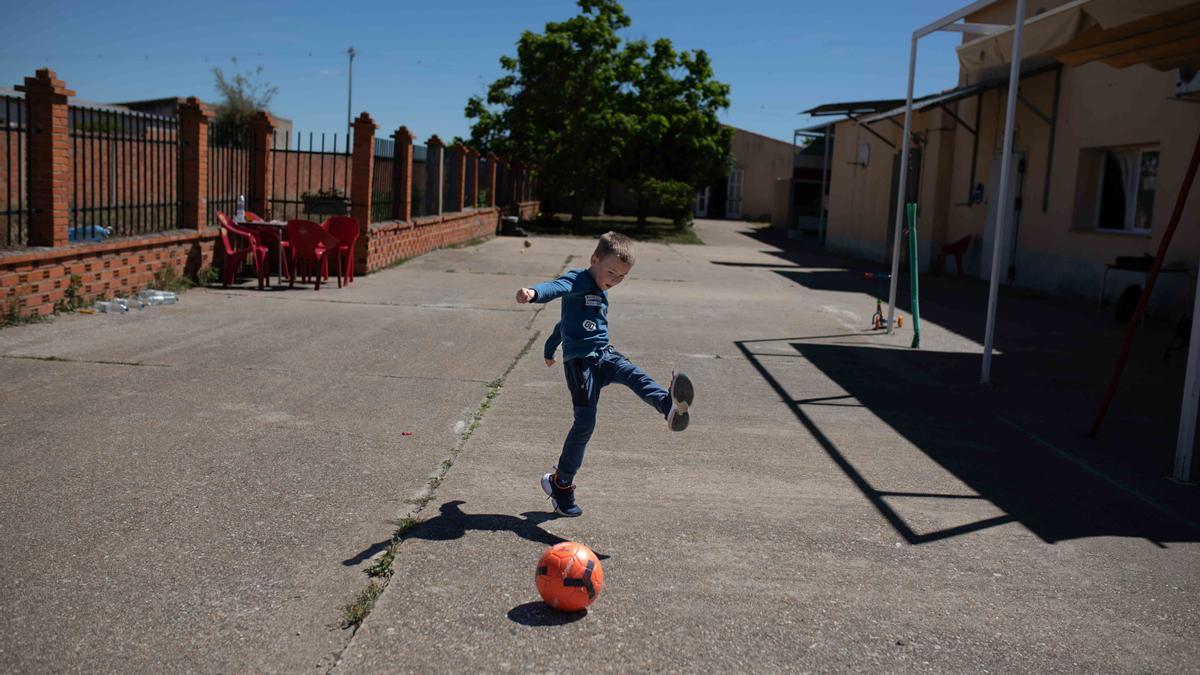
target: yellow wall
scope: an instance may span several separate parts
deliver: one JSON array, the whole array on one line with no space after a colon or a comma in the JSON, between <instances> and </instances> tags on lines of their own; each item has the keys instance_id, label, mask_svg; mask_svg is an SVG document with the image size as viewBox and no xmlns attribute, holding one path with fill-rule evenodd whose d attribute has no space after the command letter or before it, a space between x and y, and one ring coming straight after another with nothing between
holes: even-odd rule
<instances>
[{"instance_id":1,"label":"yellow wall","mask_svg":"<svg viewBox=\"0 0 1200 675\"><path fill-rule=\"evenodd\" d=\"M826 235L826 246L836 251L880 262L889 260L894 239L888 239L888 228L895 218L895 205L890 203L894 157L899 153L901 128L889 121L883 120L871 124L871 129L892 143L893 148L854 122L843 122L836 125L831 164L829 219ZM952 185L953 121L939 109L913 114L912 131L924 139L918 198L919 207L917 227L922 267L928 267L931 241L939 248L946 241L947 223L947 202L940 197ZM870 156L866 167L859 165L859 146L864 143L870 147ZM903 115L892 118L903 124Z\"/></svg>"},{"instance_id":2,"label":"yellow wall","mask_svg":"<svg viewBox=\"0 0 1200 675\"><path fill-rule=\"evenodd\" d=\"M1105 264L1118 256L1154 254L1169 219L1200 125L1200 116L1195 105L1171 100L1176 75L1139 66L1118 70L1098 62L1077 68L1063 68L1058 124L1047 208L1042 211L1050 128L1024 105L1018 103L1013 149L1026 152L1028 170L1024 180L1024 203L1018 229L1015 284L1051 292L1095 299ZM1151 235L1099 232L1085 216L1099 196L1093 180L1080 178L1085 149L1157 144L1160 156ZM986 205L961 206L971 165L971 135L961 129L956 132L953 187L949 201L948 240L983 232ZM1006 87L983 94L979 154L976 164L977 181L987 185L990 160L1001 151ZM1171 245L1168 262L1177 260L1195 268L1200 252L1200 195L1192 196ZM1048 73L1022 82L1021 94L1048 115L1052 109L1054 74ZM1140 276L1113 272L1107 289L1110 298L1128 283L1140 283ZM979 238L973 242L967 265L977 274L982 253ZM970 123L974 118L975 98L960 102L958 114ZM1168 295L1186 291L1179 274L1162 280L1179 288L1162 289Z\"/></svg>"},{"instance_id":3,"label":"yellow wall","mask_svg":"<svg viewBox=\"0 0 1200 675\"><path fill-rule=\"evenodd\" d=\"M742 217L746 219L770 220L775 206L775 182L781 178L789 178L792 172L793 148L790 143L767 137L740 129L735 129L731 147L734 167L743 169L743 199L741 209Z\"/></svg>"}]
</instances>

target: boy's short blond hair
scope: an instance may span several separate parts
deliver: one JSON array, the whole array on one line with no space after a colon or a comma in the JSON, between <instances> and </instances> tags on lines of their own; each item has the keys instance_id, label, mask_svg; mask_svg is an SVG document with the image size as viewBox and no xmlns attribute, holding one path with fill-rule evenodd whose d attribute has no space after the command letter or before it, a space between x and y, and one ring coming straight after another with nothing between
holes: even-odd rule
<instances>
[{"instance_id":1,"label":"boy's short blond hair","mask_svg":"<svg viewBox=\"0 0 1200 675\"><path fill-rule=\"evenodd\" d=\"M624 262L632 266L636 260L633 250L633 240L625 235L616 232L610 231L600 237L594 254L598 258L602 259L610 255L614 255Z\"/></svg>"}]
</instances>

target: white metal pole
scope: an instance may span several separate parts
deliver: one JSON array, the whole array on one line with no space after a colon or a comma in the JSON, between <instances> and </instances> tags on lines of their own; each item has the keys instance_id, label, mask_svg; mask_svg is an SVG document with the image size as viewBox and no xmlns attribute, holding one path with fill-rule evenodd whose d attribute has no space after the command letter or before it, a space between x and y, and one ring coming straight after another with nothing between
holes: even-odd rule
<instances>
[{"instance_id":1,"label":"white metal pole","mask_svg":"<svg viewBox=\"0 0 1200 675\"><path fill-rule=\"evenodd\" d=\"M356 53L352 45L347 52L349 56L348 85L347 118L347 138L349 139L352 129L352 74L353 60Z\"/></svg>"},{"instance_id":2,"label":"white metal pole","mask_svg":"<svg viewBox=\"0 0 1200 675\"><path fill-rule=\"evenodd\" d=\"M1173 477L1180 481L1188 481L1190 476L1197 418L1197 406L1200 401L1200 348L1200 286L1198 284L1194 304L1182 404L1181 409L1175 466Z\"/></svg>"},{"instance_id":3,"label":"white metal pole","mask_svg":"<svg viewBox=\"0 0 1200 675\"><path fill-rule=\"evenodd\" d=\"M990 383L991 358L993 350L996 306L998 297L999 273L1002 245L1005 239L1005 228L1012 206L1009 197L1009 168L1012 150L1015 121L1015 113L1020 77L1021 49L1026 0L1017 0L1013 32L1013 39L1002 153L998 194L997 218L993 245L988 304L981 376L981 384Z\"/></svg>"},{"instance_id":4,"label":"white metal pole","mask_svg":"<svg viewBox=\"0 0 1200 675\"><path fill-rule=\"evenodd\" d=\"M823 244L826 240L827 222L827 208L826 199L829 169L832 141L832 136L835 125L831 123L826 127L824 141L825 141L821 191L819 199L820 219L819 242Z\"/></svg>"},{"instance_id":5,"label":"white metal pole","mask_svg":"<svg viewBox=\"0 0 1200 675\"><path fill-rule=\"evenodd\" d=\"M911 126L914 82L918 37L914 34L911 44L904 126L901 141L902 150L895 220L892 262L890 282L887 333L892 334L894 330L894 314L898 279L901 233L904 210L904 203L906 195L909 153L909 142Z\"/></svg>"}]
</instances>

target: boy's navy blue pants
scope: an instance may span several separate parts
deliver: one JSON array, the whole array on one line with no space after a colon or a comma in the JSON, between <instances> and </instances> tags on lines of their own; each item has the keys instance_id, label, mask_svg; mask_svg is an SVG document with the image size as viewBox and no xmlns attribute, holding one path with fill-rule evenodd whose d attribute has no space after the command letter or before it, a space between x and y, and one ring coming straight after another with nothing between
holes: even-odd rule
<instances>
[{"instance_id":1,"label":"boy's navy blue pants","mask_svg":"<svg viewBox=\"0 0 1200 675\"><path fill-rule=\"evenodd\" d=\"M665 418L671 407L669 393L646 373L609 345L596 356L572 359L564 362L565 377L572 396L574 411L574 423L564 443L557 467L558 481L563 484L570 484L581 465L587 444L594 430L600 390L611 383L619 383L628 387L643 400L661 413Z\"/></svg>"}]
</instances>

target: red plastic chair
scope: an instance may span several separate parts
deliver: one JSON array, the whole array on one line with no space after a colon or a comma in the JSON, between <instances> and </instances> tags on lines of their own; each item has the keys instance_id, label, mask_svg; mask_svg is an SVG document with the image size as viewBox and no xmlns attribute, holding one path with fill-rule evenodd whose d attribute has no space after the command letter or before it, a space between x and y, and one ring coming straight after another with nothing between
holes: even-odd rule
<instances>
[{"instance_id":1,"label":"red plastic chair","mask_svg":"<svg viewBox=\"0 0 1200 675\"><path fill-rule=\"evenodd\" d=\"M291 245L292 261L289 278L290 286L294 286L296 271L303 265L302 283L306 283L311 275L315 280L315 289L319 290L323 276L328 276L328 254L335 254L340 241L324 230L317 223L306 220L290 220L287 225L287 236ZM341 288L341 277L337 283Z\"/></svg>"},{"instance_id":2,"label":"red plastic chair","mask_svg":"<svg viewBox=\"0 0 1200 675\"><path fill-rule=\"evenodd\" d=\"M261 244L255 233L239 227L223 213L217 211L217 216L221 226L221 237L225 254L222 266L222 276L223 286L227 287L234 282L238 268L244 263L248 254L253 256L258 285L260 290L264 288L268 266L267 258L268 248Z\"/></svg>"},{"instance_id":3,"label":"red plastic chair","mask_svg":"<svg viewBox=\"0 0 1200 675\"><path fill-rule=\"evenodd\" d=\"M359 223L355 218L346 216L331 216L321 226L338 239L337 256L339 277L344 279L346 286L354 280L354 254L356 241L359 236Z\"/></svg>"},{"instance_id":4,"label":"red plastic chair","mask_svg":"<svg viewBox=\"0 0 1200 675\"><path fill-rule=\"evenodd\" d=\"M254 226L253 223L265 221L262 217L253 212L244 211L244 219L247 224L246 229L251 229L258 235L261 242L267 246L283 247L282 254L279 258L283 267L280 272L280 276L290 276L288 261L290 257L290 245L286 239L281 239L281 232L274 227L262 226Z\"/></svg>"}]
</instances>

